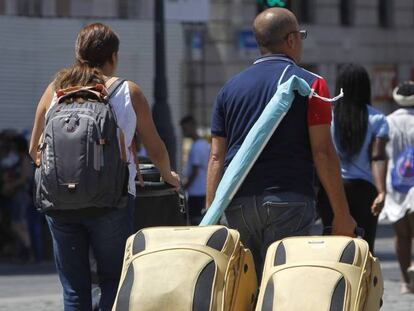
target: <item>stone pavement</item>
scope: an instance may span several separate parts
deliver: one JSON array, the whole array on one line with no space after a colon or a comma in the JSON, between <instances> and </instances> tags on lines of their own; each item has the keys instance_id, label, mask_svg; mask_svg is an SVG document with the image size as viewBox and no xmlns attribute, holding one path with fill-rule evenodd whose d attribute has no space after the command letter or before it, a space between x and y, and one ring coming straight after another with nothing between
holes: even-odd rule
<instances>
[{"instance_id":1,"label":"stone pavement","mask_svg":"<svg viewBox=\"0 0 414 311\"><path fill-rule=\"evenodd\" d=\"M16 265L4 264L0 265L0 311L54 311L63 310L61 294L61 287L57 277L53 263L47 263L28 265Z\"/></svg>"},{"instance_id":2,"label":"stone pavement","mask_svg":"<svg viewBox=\"0 0 414 311\"><path fill-rule=\"evenodd\" d=\"M384 303L382 310L389 311L414 311L414 294L400 295L400 272L397 260L395 256L393 240L393 231L391 226L383 224L379 226L375 248L376 248L376 254L380 259L383 275L385 280Z\"/></svg>"},{"instance_id":3,"label":"stone pavement","mask_svg":"<svg viewBox=\"0 0 414 311\"><path fill-rule=\"evenodd\" d=\"M0 311L57 311L62 310L61 288L52 263L41 263L43 264L23 265L0 264ZM380 224L378 232L378 238L376 244L376 248L377 254L380 258L385 281L385 289L383 311L414 311L414 295L400 295L399 270L393 249L392 230L391 226L387 224Z\"/></svg>"}]
</instances>

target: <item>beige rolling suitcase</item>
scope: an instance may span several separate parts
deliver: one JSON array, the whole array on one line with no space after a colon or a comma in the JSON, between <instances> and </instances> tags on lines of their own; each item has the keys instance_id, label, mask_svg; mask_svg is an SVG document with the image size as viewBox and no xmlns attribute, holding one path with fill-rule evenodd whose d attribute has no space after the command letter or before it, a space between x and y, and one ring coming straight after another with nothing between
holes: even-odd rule
<instances>
[{"instance_id":1,"label":"beige rolling suitcase","mask_svg":"<svg viewBox=\"0 0 414 311\"><path fill-rule=\"evenodd\" d=\"M268 248L256 311L341 311L372 311L379 310L382 303L383 285L383 280L378 259L370 255L367 241L340 236L323 236L319 237L297 237L287 238L274 243Z\"/></svg>"},{"instance_id":2,"label":"beige rolling suitcase","mask_svg":"<svg viewBox=\"0 0 414 311\"><path fill-rule=\"evenodd\" d=\"M235 230L229 229L223 226L207 226L203 227L159 227L143 229L127 240L122 274L117 296L112 311L253 311L257 290L257 281L253 259L249 250L244 248L239 239L239 233Z\"/></svg>"}]
</instances>

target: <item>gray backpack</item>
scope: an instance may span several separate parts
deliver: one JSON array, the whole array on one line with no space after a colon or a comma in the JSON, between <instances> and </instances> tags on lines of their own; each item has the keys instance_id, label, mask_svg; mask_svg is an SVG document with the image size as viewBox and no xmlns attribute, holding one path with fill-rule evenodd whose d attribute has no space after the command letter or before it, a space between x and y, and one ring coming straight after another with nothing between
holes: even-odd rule
<instances>
[{"instance_id":1,"label":"gray backpack","mask_svg":"<svg viewBox=\"0 0 414 311\"><path fill-rule=\"evenodd\" d=\"M40 163L35 172L35 202L38 209L43 212L54 210L75 210L93 207L116 207L127 190L127 183L128 179L124 140L122 132L117 125L116 116L108 100L125 80L118 79L109 88L107 97L100 97L88 87L73 90L59 98L58 103L51 107L46 117L42 138L42 142L39 146L40 154Z\"/></svg>"}]
</instances>

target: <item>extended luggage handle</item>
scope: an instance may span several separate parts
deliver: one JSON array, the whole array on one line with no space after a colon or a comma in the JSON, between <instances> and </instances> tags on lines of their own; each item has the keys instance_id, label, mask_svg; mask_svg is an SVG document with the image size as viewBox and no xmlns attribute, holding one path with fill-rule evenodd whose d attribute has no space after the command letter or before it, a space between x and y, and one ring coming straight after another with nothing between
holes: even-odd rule
<instances>
[{"instance_id":1,"label":"extended luggage handle","mask_svg":"<svg viewBox=\"0 0 414 311\"><path fill-rule=\"evenodd\" d=\"M364 238L365 234L365 230L364 229L360 227L356 227L354 231L354 233L356 237ZM323 229L322 235L332 235L333 227L331 226L327 226L323 228Z\"/></svg>"},{"instance_id":2,"label":"extended luggage handle","mask_svg":"<svg viewBox=\"0 0 414 311\"><path fill-rule=\"evenodd\" d=\"M177 190L179 201L180 212L183 214L186 214L187 208L187 200L185 192L182 186L179 186L181 187Z\"/></svg>"},{"instance_id":3,"label":"extended luggage handle","mask_svg":"<svg viewBox=\"0 0 414 311\"><path fill-rule=\"evenodd\" d=\"M178 190L177 190L179 202L180 212L186 216L186 222L187 226L191 224L190 222L189 211L188 202L186 194L181 181L180 179L180 186Z\"/></svg>"}]
</instances>

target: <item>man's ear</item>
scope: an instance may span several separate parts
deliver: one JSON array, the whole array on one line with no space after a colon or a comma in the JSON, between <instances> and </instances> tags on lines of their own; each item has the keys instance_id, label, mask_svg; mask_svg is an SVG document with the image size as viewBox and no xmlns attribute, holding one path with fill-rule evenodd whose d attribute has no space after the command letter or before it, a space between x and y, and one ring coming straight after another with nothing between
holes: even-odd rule
<instances>
[{"instance_id":1,"label":"man's ear","mask_svg":"<svg viewBox=\"0 0 414 311\"><path fill-rule=\"evenodd\" d=\"M291 33L291 35L290 33L286 39L287 45L290 49L296 48L295 47L296 43L295 38L293 33Z\"/></svg>"}]
</instances>

